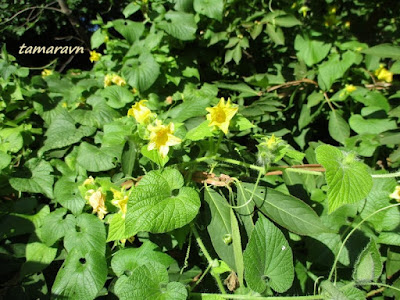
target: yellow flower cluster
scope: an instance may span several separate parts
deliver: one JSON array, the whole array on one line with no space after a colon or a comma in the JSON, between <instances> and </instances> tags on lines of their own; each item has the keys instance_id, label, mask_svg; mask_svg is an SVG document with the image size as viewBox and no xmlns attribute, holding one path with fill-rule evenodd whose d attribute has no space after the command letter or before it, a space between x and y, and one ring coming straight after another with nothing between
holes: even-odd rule
<instances>
[{"instance_id":1,"label":"yellow flower cluster","mask_svg":"<svg viewBox=\"0 0 400 300\"><path fill-rule=\"evenodd\" d=\"M110 86L113 83L119 86L124 86L126 85L126 81L121 77L115 74L107 74L104 79L104 87Z\"/></svg>"},{"instance_id":2,"label":"yellow flower cluster","mask_svg":"<svg viewBox=\"0 0 400 300\"><path fill-rule=\"evenodd\" d=\"M378 80L387 82L388 83L392 82L393 80L393 73L389 71L381 64L379 68L375 71L375 76L377 76Z\"/></svg>"},{"instance_id":3,"label":"yellow flower cluster","mask_svg":"<svg viewBox=\"0 0 400 300\"><path fill-rule=\"evenodd\" d=\"M125 218L126 213L127 211L128 195L127 195L123 192L111 188L111 190L113 193L113 199L111 202L113 205L119 208L123 218Z\"/></svg>"},{"instance_id":4,"label":"yellow flower cluster","mask_svg":"<svg viewBox=\"0 0 400 300\"><path fill-rule=\"evenodd\" d=\"M398 202L400 202L400 186L396 186L395 191L391 194L388 196L393 199L394 199Z\"/></svg>"},{"instance_id":5,"label":"yellow flower cluster","mask_svg":"<svg viewBox=\"0 0 400 300\"><path fill-rule=\"evenodd\" d=\"M93 209L93 213L97 213L98 216L101 221L108 212L105 203L106 196L102 191L101 187L96 190L96 191L92 189L87 191L85 197L89 204Z\"/></svg>"},{"instance_id":6,"label":"yellow flower cluster","mask_svg":"<svg viewBox=\"0 0 400 300\"><path fill-rule=\"evenodd\" d=\"M152 119L156 117L156 114L152 113L150 109L146 105L147 100L141 100L133 105L128 111L127 115L134 117L137 122L142 125L148 125L147 128L148 132L150 133L149 138L148 150L150 151L155 149L158 151L162 158L166 157L169 151L169 147L176 145L181 143L181 139L173 135L175 128L172 122L167 125L163 125L161 120L155 119L155 125L149 124Z\"/></svg>"},{"instance_id":7,"label":"yellow flower cluster","mask_svg":"<svg viewBox=\"0 0 400 300\"><path fill-rule=\"evenodd\" d=\"M229 125L231 120L237 112L239 108L235 105L232 105L229 98L226 104L225 99L221 98L218 104L214 107L209 107L205 109L210 113L206 115L208 120L210 121L209 126L216 126L223 131L226 135L228 132Z\"/></svg>"},{"instance_id":8,"label":"yellow flower cluster","mask_svg":"<svg viewBox=\"0 0 400 300\"><path fill-rule=\"evenodd\" d=\"M41 73L42 77L46 77L52 75L53 73L53 71L49 69L44 69Z\"/></svg>"},{"instance_id":9,"label":"yellow flower cluster","mask_svg":"<svg viewBox=\"0 0 400 300\"><path fill-rule=\"evenodd\" d=\"M90 51L90 56L89 60L93 63L94 62L96 62L100 60L101 54L96 52L97 51L92 50L94 51Z\"/></svg>"}]
</instances>

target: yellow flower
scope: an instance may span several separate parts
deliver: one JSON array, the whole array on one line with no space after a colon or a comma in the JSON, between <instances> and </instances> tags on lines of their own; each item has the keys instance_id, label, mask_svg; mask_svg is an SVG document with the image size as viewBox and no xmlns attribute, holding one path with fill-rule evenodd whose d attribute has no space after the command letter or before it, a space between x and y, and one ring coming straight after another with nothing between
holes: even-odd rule
<instances>
[{"instance_id":1,"label":"yellow flower","mask_svg":"<svg viewBox=\"0 0 400 300\"><path fill-rule=\"evenodd\" d=\"M111 190L113 193L113 199L111 202L114 206L118 207L122 213L122 216L124 219L127 211L128 196L124 193L115 189L111 188Z\"/></svg>"},{"instance_id":2,"label":"yellow flower","mask_svg":"<svg viewBox=\"0 0 400 300\"><path fill-rule=\"evenodd\" d=\"M126 85L126 81L121 77L115 74L114 74L111 79L111 81L115 84L119 86L124 86Z\"/></svg>"},{"instance_id":3,"label":"yellow flower","mask_svg":"<svg viewBox=\"0 0 400 300\"><path fill-rule=\"evenodd\" d=\"M130 116L134 117L139 124L148 124L154 114L153 113L152 114L150 109L145 106L145 102L147 102L147 100L141 100L133 105L128 111L127 115Z\"/></svg>"},{"instance_id":4,"label":"yellow flower","mask_svg":"<svg viewBox=\"0 0 400 300\"><path fill-rule=\"evenodd\" d=\"M344 25L346 29L347 28L350 28L351 24L350 21L346 21Z\"/></svg>"},{"instance_id":5,"label":"yellow flower","mask_svg":"<svg viewBox=\"0 0 400 300\"><path fill-rule=\"evenodd\" d=\"M350 94L351 93L357 90L357 89L354 85L350 84L351 85L346 84L345 89L346 93Z\"/></svg>"},{"instance_id":6,"label":"yellow flower","mask_svg":"<svg viewBox=\"0 0 400 300\"><path fill-rule=\"evenodd\" d=\"M68 106L66 102L63 102L62 105L63 108L67 108Z\"/></svg>"},{"instance_id":7,"label":"yellow flower","mask_svg":"<svg viewBox=\"0 0 400 300\"><path fill-rule=\"evenodd\" d=\"M97 213L99 219L103 219L106 213L107 214L108 213L105 204L105 196L106 195L101 192L101 188L100 187L97 191L91 190L87 191L85 198L93 208L93 213Z\"/></svg>"},{"instance_id":8,"label":"yellow flower","mask_svg":"<svg viewBox=\"0 0 400 300\"><path fill-rule=\"evenodd\" d=\"M100 60L101 54L96 52L97 51L92 50L94 51L90 51L90 56L89 60L93 63L94 62L96 62Z\"/></svg>"},{"instance_id":9,"label":"yellow flower","mask_svg":"<svg viewBox=\"0 0 400 300\"><path fill-rule=\"evenodd\" d=\"M44 77L49 76L53 74L53 70L48 69L44 69L41 73L42 77Z\"/></svg>"},{"instance_id":10,"label":"yellow flower","mask_svg":"<svg viewBox=\"0 0 400 300\"><path fill-rule=\"evenodd\" d=\"M265 137L265 142L261 143L262 145L266 145L268 149L273 150L277 147L276 146L283 140L279 137L275 137L275 136L273 133L271 137Z\"/></svg>"},{"instance_id":11,"label":"yellow flower","mask_svg":"<svg viewBox=\"0 0 400 300\"><path fill-rule=\"evenodd\" d=\"M83 182L83 186L90 185L94 184L95 182L93 177L91 176L90 176Z\"/></svg>"},{"instance_id":12,"label":"yellow flower","mask_svg":"<svg viewBox=\"0 0 400 300\"><path fill-rule=\"evenodd\" d=\"M375 75L377 76L378 80L382 80L389 83L393 81L393 73L389 71L381 64L379 68L375 71Z\"/></svg>"},{"instance_id":13,"label":"yellow flower","mask_svg":"<svg viewBox=\"0 0 400 300\"><path fill-rule=\"evenodd\" d=\"M166 157L169 151L169 147L181 143L181 139L173 135L174 131L174 125L172 122L167 125L163 125L160 120L156 120L156 126L148 125L148 129L150 132L150 142L148 146L148 150L150 151L154 149L158 149L157 150L163 158Z\"/></svg>"},{"instance_id":14,"label":"yellow flower","mask_svg":"<svg viewBox=\"0 0 400 300\"><path fill-rule=\"evenodd\" d=\"M395 191L391 194L388 196L393 199L394 199L398 202L400 202L400 186L396 186Z\"/></svg>"},{"instance_id":15,"label":"yellow flower","mask_svg":"<svg viewBox=\"0 0 400 300\"><path fill-rule=\"evenodd\" d=\"M211 108L211 107L206 108L206 109L209 113L208 115L207 113L207 118L210 122L209 126L215 126L219 127L226 135L228 133L228 129L230 122L230 121L237 112L238 111L238 107L236 106L232 106L229 98L226 104L224 98L221 98L217 106Z\"/></svg>"},{"instance_id":16,"label":"yellow flower","mask_svg":"<svg viewBox=\"0 0 400 300\"><path fill-rule=\"evenodd\" d=\"M112 82L112 79L113 75L109 74L107 74L104 79L104 87L111 86Z\"/></svg>"},{"instance_id":17,"label":"yellow flower","mask_svg":"<svg viewBox=\"0 0 400 300\"><path fill-rule=\"evenodd\" d=\"M302 6L301 8L300 6L299 13L302 13L304 18L307 16L308 11L310 11L310 9L306 6Z\"/></svg>"}]
</instances>

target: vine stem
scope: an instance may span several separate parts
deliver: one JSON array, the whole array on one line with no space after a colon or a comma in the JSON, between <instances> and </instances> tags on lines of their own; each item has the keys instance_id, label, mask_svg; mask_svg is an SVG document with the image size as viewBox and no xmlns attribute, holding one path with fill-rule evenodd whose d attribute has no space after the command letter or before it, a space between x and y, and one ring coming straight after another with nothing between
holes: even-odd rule
<instances>
[{"instance_id":1,"label":"vine stem","mask_svg":"<svg viewBox=\"0 0 400 300\"><path fill-rule=\"evenodd\" d=\"M195 237L196 241L207 260L209 265L213 269L215 265L215 262L211 257L204 244L196 228L194 223L191 224L191 229ZM211 272L212 276L214 277L221 292L221 293L226 294L226 292L222 282L221 279L218 274Z\"/></svg>"},{"instance_id":2,"label":"vine stem","mask_svg":"<svg viewBox=\"0 0 400 300\"><path fill-rule=\"evenodd\" d=\"M400 170L399 172L384 174L372 174L371 176L374 178L385 178L400 177Z\"/></svg>"},{"instance_id":3,"label":"vine stem","mask_svg":"<svg viewBox=\"0 0 400 300\"><path fill-rule=\"evenodd\" d=\"M395 290L399 292L400 292L400 289L396 287L394 287L390 285L385 284L376 282L372 282L368 283L363 283L359 285L363 285L374 286L383 287Z\"/></svg>"},{"instance_id":4,"label":"vine stem","mask_svg":"<svg viewBox=\"0 0 400 300\"><path fill-rule=\"evenodd\" d=\"M353 228L343 241L341 246L336 257L328 278L329 282L331 280L334 272L335 272L338 261L341 253L347 241L350 237L363 223L376 214L387 209L392 208L398 206L400 206L400 203L395 203L397 204L390 205L380 209L371 214L364 219Z\"/></svg>"},{"instance_id":5,"label":"vine stem","mask_svg":"<svg viewBox=\"0 0 400 300\"><path fill-rule=\"evenodd\" d=\"M275 296L269 297L262 297L250 295L225 294L221 295L220 294L202 293L192 293L192 295L199 296L208 296L212 297L212 296L221 298L226 299L231 299L260 300L313 300L324 299L324 296L320 295L302 296L293 296L273 297Z\"/></svg>"}]
</instances>

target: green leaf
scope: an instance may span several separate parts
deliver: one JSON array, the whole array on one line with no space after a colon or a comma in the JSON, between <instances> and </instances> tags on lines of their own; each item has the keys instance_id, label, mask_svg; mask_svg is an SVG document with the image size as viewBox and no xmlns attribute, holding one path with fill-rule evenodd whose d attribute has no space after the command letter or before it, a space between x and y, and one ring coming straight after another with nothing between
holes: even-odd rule
<instances>
[{"instance_id":1,"label":"green leaf","mask_svg":"<svg viewBox=\"0 0 400 300\"><path fill-rule=\"evenodd\" d=\"M18 128L4 128L0 130L0 151L8 152L12 152L14 153L19 151L23 146L23 139L21 134L21 130Z\"/></svg>"},{"instance_id":2,"label":"green leaf","mask_svg":"<svg viewBox=\"0 0 400 300\"><path fill-rule=\"evenodd\" d=\"M207 120L203 122L198 126L194 128L187 132L185 139L191 140L193 141L197 141L205 139L206 137L210 137L213 136L212 127L209 126L209 123L211 123Z\"/></svg>"},{"instance_id":3,"label":"green leaf","mask_svg":"<svg viewBox=\"0 0 400 300\"><path fill-rule=\"evenodd\" d=\"M109 154L105 152L100 148L86 142L82 142L79 147L77 159L77 163L87 170L87 171L94 172L104 171L112 169L115 167L114 162L115 158Z\"/></svg>"},{"instance_id":4,"label":"green leaf","mask_svg":"<svg viewBox=\"0 0 400 300\"><path fill-rule=\"evenodd\" d=\"M281 27L288 27L286 28L293 27L298 25L302 25L301 21L300 21L295 17L292 15L286 14L288 15L280 16L274 18L274 24Z\"/></svg>"},{"instance_id":5,"label":"green leaf","mask_svg":"<svg viewBox=\"0 0 400 300\"><path fill-rule=\"evenodd\" d=\"M330 48L331 48L331 44L327 44L321 41L313 40L308 37L302 37L301 35L297 35L295 39L294 46L297 51L297 55L299 59L304 61L308 65L306 66L311 66L319 62L325 58L329 52Z\"/></svg>"},{"instance_id":6,"label":"green leaf","mask_svg":"<svg viewBox=\"0 0 400 300\"><path fill-rule=\"evenodd\" d=\"M197 13L202 14L210 18L218 20L218 21L222 22L224 4L224 0L194 0L193 4L194 8Z\"/></svg>"},{"instance_id":7,"label":"green leaf","mask_svg":"<svg viewBox=\"0 0 400 300\"><path fill-rule=\"evenodd\" d=\"M232 236L232 241L234 257L235 261L236 271L238 278L239 283L242 287L243 285L244 264L243 262L243 251L241 241L241 237L238 222L236 218L235 214L231 208L230 213L231 228Z\"/></svg>"},{"instance_id":8,"label":"green leaf","mask_svg":"<svg viewBox=\"0 0 400 300\"><path fill-rule=\"evenodd\" d=\"M273 42L277 45L284 45L285 43L284 33L280 27L277 27L272 24L267 24L266 31L269 36Z\"/></svg>"},{"instance_id":9,"label":"green leaf","mask_svg":"<svg viewBox=\"0 0 400 300\"><path fill-rule=\"evenodd\" d=\"M141 149L141 154L157 164L162 167L169 161L169 156L163 157L161 155L157 150L158 149L148 150L148 145L144 145Z\"/></svg>"},{"instance_id":10,"label":"green leaf","mask_svg":"<svg viewBox=\"0 0 400 300\"><path fill-rule=\"evenodd\" d=\"M142 92L146 90L152 86L158 77L160 73L160 68L158 64L150 53L145 52L140 55L139 58L129 59L125 62L123 66L121 71L123 75L126 79L130 86L134 87L138 89ZM131 96L133 101L133 94L132 96Z\"/></svg>"},{"instance_id":11,"label":"green leaf","mask_svg":"<svg viewBox=\"0 0 400 300\"><path fill-rule=\"evenodd\" d=\"M141 6L138 4L134 2L130 2L125 8L122 13L123 13L124 17L127 18L131 15L140 10Z\"/></svg>"},{"instance_id":12,"label":"green leaf","mask_svg":"<svg viewBox=\"0 0 400 300\"><path fill-rule=\"evenodd\" d=\"M79 191L77 183L75 181L75 176L62 176L56 183L54 187L54 199L58 202L64 207L68 209L75 215L81 213L84 206L86 202L81 195Z\"/></svg>"},{"instance_id":13,"label":"green leaf","mask_svg":"<svg viewBox=\"0 0 400 300\"><path fill-rule=\"evenodd\" d=\"M270 188L258 186L254 195L254 201L259 210L280 225L295 233L302 235L312 235L331 231L322 223L322 222L316 213L305 203L299 199ZM244 183L243 184L246 199L250 199L252 193L254 189L254 184Z\"/></svg>"},{"instance_id":14,"label":"green leaf","mask_svg":"<svg viewBox=\"0 0 400 300\"><path fill-rule=\"evenodd\" d=\"M141 22L134 22L130 20L123 19L113 20L114 29L120 33L130 44L132 44L137 40L140 38L144 31L145 27L143 23Z\"/></svg>"},{"instance_id":15,"label":"green leaf","mask_svg":"<svg viewBox=\"0 0 400 300\"><path fill-rule=\"evenodd\" d=\"M40 193L45 194L49 198L53 198L53 190L54 176L52 175L53 169L51 165L47 162L36 158L33 158L25 163L24 167L28 169L28 172L24 172L25 177L28 173L31 176L28 178L14 177L9 180L10 183L13 188L21 192Z\"/></svg>"},{"instance_id":16,"label":"green leaf","mask_svg":"<svg viewBox=\"0 0 400 300\"><path fill-rule=\"evenodd\" d=\"M76 143L82 140L84 137L92 135L97 130L93 127L83 126L75 127L75 120L65 111L64 111L57 115L54 120L50 125L45 135L46 139L44 143L44 147L39 151L44 152L53 149L62 148Z\"/></svg>"},{"instance_id":17,"label":"green leaf","mask_svg":"<svg viewBox=\"0 0 400 300\"><path fill-rule=\"evenodd\" d=\"M318 83L321 88L326 91L330 89L333 83L344 75L346 71L350 68L352 64L356 62L357 54L351 51L348 51L343 54L341 61L339 54L333 54L328 61L321 64L318 69Z\"/></svg>"},{"instance_id":18,"label":"green leaf","mask_svg":"<svg viewBox=\"0 0 400 300\"><path fill-rule=\"evenodd\" d=\"M21 272L24 276L28 274L36 273L41 271L51 264L55 258L57 253L57 248L53 248L46 245L38 241L37 242L37 238L32 238L32 236L30 240L26 247L26 253L25 251L26 262L22 266Z\"/></svg>"},{"instance_id":19,"label":"green leaf","mask_svg":"<svg viewBox=\"0 0 400 300\"><path fill-rule=\"evenodd\" d=\"M368 216L368 223L372 224L377 232L386 231L391 231L396 229L400 224L400 215L396 208L384 210L378 213L371 216L370 215L382 208L389 206L391 200L389 196L395 189L396 185L396 180L393 178L373 178L373 187L366 199L365 203L361 212L360 213L361 218L366 219Z\"/></svg>"},{"instance_id":20,"label":"green leaf","mask_svg":"<svg viewBox=\"0 0 400 300\"><path fill-rule=\"evenodd\" d=\"M91 37L91 47L92 49L96 49L97 48L103 44L105 40L105 36L100 28L99 29L95 31Z\"/></svg>"},{"instance_id":21,"label":"green leaf","mask_svg":"<svg viewBox=\"0 0 400 300\"><path fill-rule=\"evenodd\" d=\"M400 60L400 47L398 46L393 45L389 44L382 44L380 45L374 46L367 49L365 49L361 51L362 53L371 55L383 58L391 58L396 60Z\"/></svg>"},{"instance_id":22,"label":"green leaf","mask_svg":"<svg viewBox=\"0 0 400 300\"><path fill-rule=\"evenodd\" d=\"M332 138L337 141L343 144L345 144L345 142L346 138L350 137L350 128L348 124L343 118L341 114L341 112L336 110L337 111L331 111L330 114L328 126L329 133Z\"/></svg>"},{"instance_id":23,"label":"green leaf","mask_svg":"<svg viewBox=\"0 0 400 300\"><path fill-rule=\"evenodd\" d=\"M70 214L67 214L67 209L63 208L58 208L45 217L43 221L43 224L40 230L40 237L43 242L48 246L52 246L55 242L65 236L66 233L71 231L75 226L76 222L74 216Z\"/></svg>"},{"instance_id":24,"label":"green leaf","mask_svg":"<svg viewBox=\"0 0 400 300\"><path fill-rule=\"evenodd\" d=\"M317 160L326 170L325 176L328 186L328 189L329 214L344 204L355 203L365 198L371 190L373 184L371 175L369 174L368 167L363 163L357 160L354 153L344 153L335 147L328 145L321 145L316 150L316 156Z\"/></svg>"},{"instance_id":25,"label":"green leaf","mask_svg":"<svg viewBox=\"0 0 400 300\"><path fill-rule=\"evenodd\" d=\"M260 215L260 216L250 237L249 242L244 253L245 277L248 286L253 290L259 293L263 293L268 286L278 293L282 293L288 290L292 285L294 277L293 257L291 249L282 232L267 219Z\"/></svg>"},{"instance_id":26,"label":"green leaf","mask_svg":"<svg viewBox=\"0 0 400 300\"><path fill-rule=\"evenodd\" d=\"M157 250L157 245L149 241L147 241L138 248L127 248L120 250L113 255L111 262L111 267L115 274L119 277L129 272L133 272L137 267L147 264L150 262L156 262L162 264L165 268L171 265L175 261L170 256L164 253Z\"/></svg>"},{"instance_id":27,"label":"green leaf","mask_svg":"<svg viewBox=\"0 0 400 300\"><path fill-rule=\"evenodd\" d=\"M363 282L361 283L368 282L377 281L382 271L383 267L381 260L379 251L375 243L372 239L367 247L361 253L356 262L354 267L353 278L356 282Z\"/></svg>"},{"instance_id":28,"label":"green leaf","mask_svg":"<svg viewBox=\"0 0 400 300\"><path fill-rule=\"evenodd\" d=\"M109 220L109 228L106 242L125 239L125 220L121 214L120 213L116 213L112 215L111 220Z\"/></svg>"},{"instance_id":29,"label":"green leaf","mask_svg":"<svg viewBox=\"0 0 400 300\"><path fill-rule=\"evenodd\" d=\"M377 240L377 243L382 244L390 245L395 246L400 246L400 234L396 232L381 232ZM397 211L396 213L398 213Z\"/></svg>"},{"instance_id":30,"label":"green leaf","mask_svg":"<svg viewBox=\"0 0 400 300\"><path fill-rule=\"evenodd\" d=\"M12 160L11 156L6 153L2 151L0 151L0 172L1 174L1 170L5 168L11 163L11 158Z\"/></svg>"},{"instance_id":31,"label":"green leaf","mask_svg":"<svg viewBox=\"0 0 400 300\"><path fill-rule=\"evenodd\" d=\"M120 108L124 107L127 103L133 102L134 98L133 94L132 93L128 88L116 85L106 87L102 93L103 96L107 99L108 99L107 103L110 107L115 108Z\"/></svg>"},{"instance_id":32,"label":"green leaf","mask_svg":"<svg viewBox=\"0 0 400 300\"><path fill-rule=\"evenodd\" d=\"M164 16L166 21L162 21L157 24L159 28L160 28L167 32L167 33L180 40L186 41L195 39L195 34L197 29L197 25L193 14L185 13L184 12L168 11Z\"/></svg>"},{"instance_id":33,"label":"green leaf","mask_svg":"<svg viewBox=\"0 0 400 300\"><path fill-rule=\"evenodd\" d=\"M159 263L152 261L135 269L129 277L124 275L119 278L115 284L115 293L120 300L141 299L172 300L183 300L187 299L187 291L185 287L182 283L174 282L168 282L168 274L165 267Z\"/></svg>"},{"instance_id":34,"label":"green leaf","mask_svg":"<svg viewBox=\"0 0 400 300\"><path fill-rule=\"evenodd\" d=\"M104 285L106 281L107 273L107 265L105 256L96 251L90 251L86 253L82 253L79 249L72 249L69 253L63 265L57 274L52 289L52 295L57 298L64 299L70 299L91 300L95 298L97 294Z\"/></svg>"},{"instance_id":35,"label":"green leaf","mask_svg":"<svg viewBox=\"0 0 400 300\"><path fill-rule=\"evenodd\" d=\"M192 221L197 214L200 207L200 200L198 194L194 189L187 187L183 187L183 178L179 171L172 169L166 169L163 171L158 170L149 172L142 178L137 186L132 192L129 197L126 219L126 236L132 236L141 231L146 231L154 233L158 233L167 232L182 227Z\"/></svg>"},{"instance_id":36,"label":"green leaf","mask_svg":"<svg viewBox=\"0 0 400 300\"><path fill-rule=\"evenodd\" d=\"M218 193L210 188L207 188L204 193L204 199L207 203L211 212L211 220L207 227L211 242L215 251L222 260L228 264L230 268L236 271L236 264L235 260L233 243L231 241L233 237L232 232L231 210L226 199Z\"/></svg>"},{"instance_id":37,"label":"green leaf","mask_svg":"<svg viewBox=\"0 0 400 300\"><path fill-rule=\"evenodd\" d=\"M80 215L76 218L76 224L73 230L66 232L64 239L64 246L67 251L71 251L73 249L77 249L83 253L94 251L98 252L103 255L105 254L106 246L106 234L104 225L100 219L93 215L84 213Z\"/></svg>"},{"instance_id":38,"label":"green leaf","mask_svg":"<svg viewBox=\"0 0 400 300\"><path fill-rule=\"evenodd\" d=\"M349 122L350 126L353 130L359 134L379 134L386 131L390 130L397 129L397 125L395 121L394 120L384 119L365 119L360 115L355 114L350 117Z\"/></svg>"}]
</instances>

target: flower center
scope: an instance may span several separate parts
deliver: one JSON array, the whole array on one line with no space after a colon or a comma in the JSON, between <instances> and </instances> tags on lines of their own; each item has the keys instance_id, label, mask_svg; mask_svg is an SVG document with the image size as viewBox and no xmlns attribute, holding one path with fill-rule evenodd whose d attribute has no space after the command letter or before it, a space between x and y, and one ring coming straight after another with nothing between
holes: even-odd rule
<instances>
[{"instance_id":1,"label":"flower center","mask_svg":"<svg viewBox=\"0 0 400 300\"><path fill-rule=\"evenodd\" d=\"M168 129L162 129L158 132L157 133L157 139L156 141L157 145L161 146L166 144L168 140Z\"/></svg>"},{"instance_id":2,"label":"flower center","mask_svg":"<svg viewBox=\"0 0 400 300\"><path fill-rule=\"evenodd\" d=\"M215 114L215 117L214 118L217 123L224 123L226 119L226 115L224 111L225 110L219 109L218 109Z\"/></svg>"}]
</instances>

